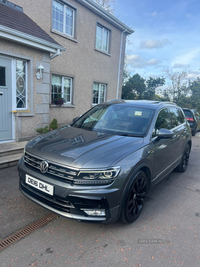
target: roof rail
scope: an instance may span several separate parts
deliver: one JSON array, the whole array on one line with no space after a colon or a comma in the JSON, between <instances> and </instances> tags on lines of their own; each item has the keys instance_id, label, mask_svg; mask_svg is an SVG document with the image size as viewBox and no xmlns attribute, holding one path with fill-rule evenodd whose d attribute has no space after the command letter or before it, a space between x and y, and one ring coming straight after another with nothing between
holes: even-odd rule
<instances>
[{"instance_id":1,"label":"roof rail","mask_svg":"<svg viewBox=\"0 0 200 267\"><path fill-rule=\"evenodd\" d=\"M159 102L161 103L174 105L178 105L176 103L168 101L162 101L164 102Z\"/></svg>"}]
</instances>

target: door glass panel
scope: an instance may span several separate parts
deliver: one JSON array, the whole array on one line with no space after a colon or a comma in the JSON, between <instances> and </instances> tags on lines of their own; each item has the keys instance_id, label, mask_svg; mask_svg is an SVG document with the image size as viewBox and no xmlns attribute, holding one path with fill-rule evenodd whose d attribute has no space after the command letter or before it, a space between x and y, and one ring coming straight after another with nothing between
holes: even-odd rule
<instances>
[{"instance_id":1,"label":"door glass panel","mask_svg":"<svg viewBox=\"0 0 200 267\"><path fill-rule=\"evenodd\" d=\"M168 109L162 109L158 115L155 125L154 130L153 128L153 133L152 137L158 136L157 135L158 131L162 128L170 130L171 126L170 128L170 122L169 118Z\"/></svg>"},{"instance_id":2,"label":"door glass panel","mask_svg":"<svg viewBox=\"0 0 200 267\"><path fill-rule=\"evenodd\" d=\"M0 67L0 86L6 86L6 74L5 76L6 68L4 67Z\"/></svg>"},{"instance_id":3,"label":"door glass panel","mask_svg":"<svg viewBox=\"0 0 200 267\"><path fill-rule=\"evenodd\" d=\"M177 108L170 108L170 114L171 124L171 128L174 128L182 123L179 121L179 117L178 110Z\"/></svg>"},{"instance_id":4,"label":"door glass panel","mask_svg":"<svg viewBox=\"0 0 200 267\"><path fill-rule=\"evenodd\" d=\"M26 73L26 62L21 60L16 60L16 107L19 108L26 108Z\"/></svg>"}]
</instances>

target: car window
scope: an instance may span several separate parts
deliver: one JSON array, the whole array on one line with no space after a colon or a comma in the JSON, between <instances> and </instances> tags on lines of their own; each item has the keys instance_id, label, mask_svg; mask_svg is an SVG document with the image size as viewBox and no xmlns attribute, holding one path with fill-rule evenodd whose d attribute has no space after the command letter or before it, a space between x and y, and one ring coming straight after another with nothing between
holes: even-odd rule
<instances>
[{"instance_id":1,"label":"car window","mask_svg":"<svg viewBox=\"0 0 200 267\"><path fill-rule=\"evenodd\" d=\"M178 109L179 119L179 120L181 123L181 124L185 122L185 116L183 114L182 110Z\"/></svg>"},{"instance_id":2,"label":"car window","mask_svg":"<svg viewBox=\"0 0 200 267\"><path fill-rule=\"evenodd\" d=\"M183 123L182 121L181 123L180 117L180 113L178 111L180 110L177 108L169 108L170 116L171 123L171 127L172 129Z\"/></svg>"},{"instance_id":3,"label":"car window","mask_svg":"<svg viewBox=\"0 0 200 267\"><path fill-rule=\"evenodd\" d=\"M170 124L169 113L167 108L163 109L159 112L159 113L157 117L157 118L154 129L153 130L153 135L152 135L153 137L157 136L159 130L162 128L170 130L171 126Z\"/></svg>"}]
</instances>

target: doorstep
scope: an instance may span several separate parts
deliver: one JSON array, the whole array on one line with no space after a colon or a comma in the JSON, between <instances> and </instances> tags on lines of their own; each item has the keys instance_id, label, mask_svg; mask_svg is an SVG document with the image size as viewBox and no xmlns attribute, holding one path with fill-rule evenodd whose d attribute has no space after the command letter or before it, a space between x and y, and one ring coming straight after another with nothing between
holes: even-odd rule
<instances>
[{"instance_id":1,"label":"doorstep","mask_svg":"<svg viewBox=\"0 0 200 267\"><path fill-rule=\"evenodd\" d=\"M28 141L25 141L21 142L15 142L1 143L0 146L0 169L12 166L17 165L19 159L22 157L24 148L27 142Z\"/></svg>"}]
</instances>

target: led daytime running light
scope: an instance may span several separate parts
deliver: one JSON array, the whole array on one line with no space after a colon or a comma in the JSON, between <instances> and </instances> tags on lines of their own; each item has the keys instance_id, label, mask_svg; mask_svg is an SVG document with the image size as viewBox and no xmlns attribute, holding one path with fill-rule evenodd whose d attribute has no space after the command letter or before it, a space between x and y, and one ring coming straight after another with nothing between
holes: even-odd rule
<instances>
[{"instance_id":1,"label":"led daytime running light","mask_svg":"<svg viewBox=\"0 0 200 267\"><path fill-rule=\"evenodd\" d=\"M78 177L81 178L89 180L100 179L104 180L105 179L114 179L119 173L121 169L120 167L113 167L113 168L101 170L83 170L79 172Z\"/></svg>"}]
</instances>

